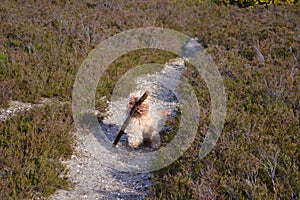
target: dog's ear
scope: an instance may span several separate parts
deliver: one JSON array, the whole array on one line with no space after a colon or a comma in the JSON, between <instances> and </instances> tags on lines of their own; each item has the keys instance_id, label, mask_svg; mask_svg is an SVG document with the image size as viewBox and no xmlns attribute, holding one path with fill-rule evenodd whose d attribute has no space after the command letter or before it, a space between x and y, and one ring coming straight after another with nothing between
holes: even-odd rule
<instances>
[{"instance_id":1,"label":"dog's ear","mask_svg":"<svg viewBox=\"0 0 300 200\"><path fill-rule=\"evenodd\" d=\"M133 96L129 98L131 99L130 100L128 104L128 108L130 108L131 109L138 100L138 97Z\"/></svg>"}]
</instances>

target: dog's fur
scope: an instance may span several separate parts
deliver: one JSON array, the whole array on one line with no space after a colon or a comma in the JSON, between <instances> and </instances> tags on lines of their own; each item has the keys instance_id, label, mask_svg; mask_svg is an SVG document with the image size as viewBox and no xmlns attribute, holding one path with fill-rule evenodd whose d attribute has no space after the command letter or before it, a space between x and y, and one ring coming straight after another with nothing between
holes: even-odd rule
<instances>
[{"instance_id":1,"label":"dog's fur","mask_svg":"<svg viewBox=\"0 0 300 200\"><path fill-rule=\"evenodd\" d=\"M159 134L157 128L158 130L158 121L159 119L153 110L151 109L150 102L151 97L149 95L143 102L140 106L138 106L137 110L132 117L126 129L127 134L128 138L129 146L133 148L137 148L138 146L144 142L150 142L151 146L151 147L156 149L160 147L161 143ZM143 93L144 92L140 91L131 95L130 100L128 104L127 114L129 114L130 110L143 94Z\"/></svg>"}]
</instances>

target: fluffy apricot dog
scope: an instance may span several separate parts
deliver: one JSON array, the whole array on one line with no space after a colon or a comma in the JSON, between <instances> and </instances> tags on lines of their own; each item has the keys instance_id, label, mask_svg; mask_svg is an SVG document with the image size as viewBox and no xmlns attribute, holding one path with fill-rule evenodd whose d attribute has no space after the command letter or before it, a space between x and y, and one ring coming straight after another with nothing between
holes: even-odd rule
<instances>
[{"instance_id":1,"label":"fluffy apricot dog","mask_svg":"<svg viewBox=\"0 0 300 200\"><path fill-rule=\"evenodd\" d=\"M126 131L128 138L129 146L133 148L137 148L142 142L150 143L151 147L156 149L160 147L161 143L160 138L158 131L158 123L160 119L159 114L152 109L150 104L151 98L149 95L143 102L142 104L138 106L136 111L133 115L126 129ZM130 99L128 105L127 114L129 114L130 110L143 94L141 90L130 95Z\"/></svg>"}]
</instances>

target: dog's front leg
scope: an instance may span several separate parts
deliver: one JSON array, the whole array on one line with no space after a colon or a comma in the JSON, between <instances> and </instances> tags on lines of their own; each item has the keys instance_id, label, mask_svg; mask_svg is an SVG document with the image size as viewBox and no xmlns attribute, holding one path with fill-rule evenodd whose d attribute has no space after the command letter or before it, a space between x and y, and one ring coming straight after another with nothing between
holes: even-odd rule
<instances>
[{"instance_id":1,"label":"dog's front leg","mask_svg":"<svg viewBox=\"0 0 300 200\"><path fill-rule=\"evenodd\" d=\"M154 133L151 137L151 148L158 149L159 148L161 144L160 135L158 133Z\"/></svg>"},{"instance_id":2,"label":"dog's front leg","mask_svg":"<svg viewBox=\"0 0 300 200\"><path fill-rule=\"evenodd\" d=\"M128 140L129 146L133 148L137 148L139 145L143 143L143 137L142 130L138 127L132 126L132 124L130 124L127 129Z\"/></svg>"}]
</instances>

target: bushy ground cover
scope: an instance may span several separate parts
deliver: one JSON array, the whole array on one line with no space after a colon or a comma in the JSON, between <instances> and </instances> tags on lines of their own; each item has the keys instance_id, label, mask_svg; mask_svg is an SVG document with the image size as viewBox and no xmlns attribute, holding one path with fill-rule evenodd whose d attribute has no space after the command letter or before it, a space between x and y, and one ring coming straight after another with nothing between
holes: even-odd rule
<instances>
[{"instance_id":1,"label":"bushy ground cover","mask_svg":"<svg viewBox=\"0 0 300 200\"><path fill-rule=\"evenodd\" d=\"M210 99L205 83L190 65L185 75L194 87L200 104L201 120L196 140L188 151L178 160L168 167L156 172L154 177L153 198L162 199L178 198L183 199L255 199L298 199L300 194L299 155L299 111L300 107L299 96L299 73L300 51L299 42L300 5L285 5L255 6L251 8L241 8L237 6L189 1L133 1L47 1L37 0L35 1L2 1L0 5L0 107L5 108L10 100L21 100L25 102L37 102L42 96L64 101L71 101L73 83L80 65L90 51L100 42L112 35L132 28L152 26L164 27L176 30L198 39L215 61L224 79L227 98L227 113L225 127L217 144L209 155L201 160L197 156L208 127L210 111ZM1 122L0 133L0 198L29 198L49 195L59 188L66 188L69 184L65 176L58 175L65 171L59 160L67 158L72 152L72 134L73 126L70 105L49 106L21 114L17 117L5 122ZM109 97L117 80L128 70L136 65L155 62L162 63L175 56L165 52L150 50L143 50L129 53L113 63L99 82L96 105L97 109L104 110L106 105L98 99L105 96ZM168 142L176 132L162 133ZM170 124L176 127L176 122L169 121Z\"/></svg>"},{"instance_id":2,"label":"bushy ground cover","mask_svg":"<svg viewBox=\"0 0 300 200\"><path fill-rule=\"evenodd\" d=\"M72 155L74 139L72 132L73 121L69 106L57 105L49 106L42 108L38 108L19 114L18 116L1 123L0 130L0 195L1 199L22 199L39 198L47 196L59 189L66 189L71 185L66 177L67 172L65 168L61 163L61 159L68 159Z\"/></svg>"}]
</instances>

